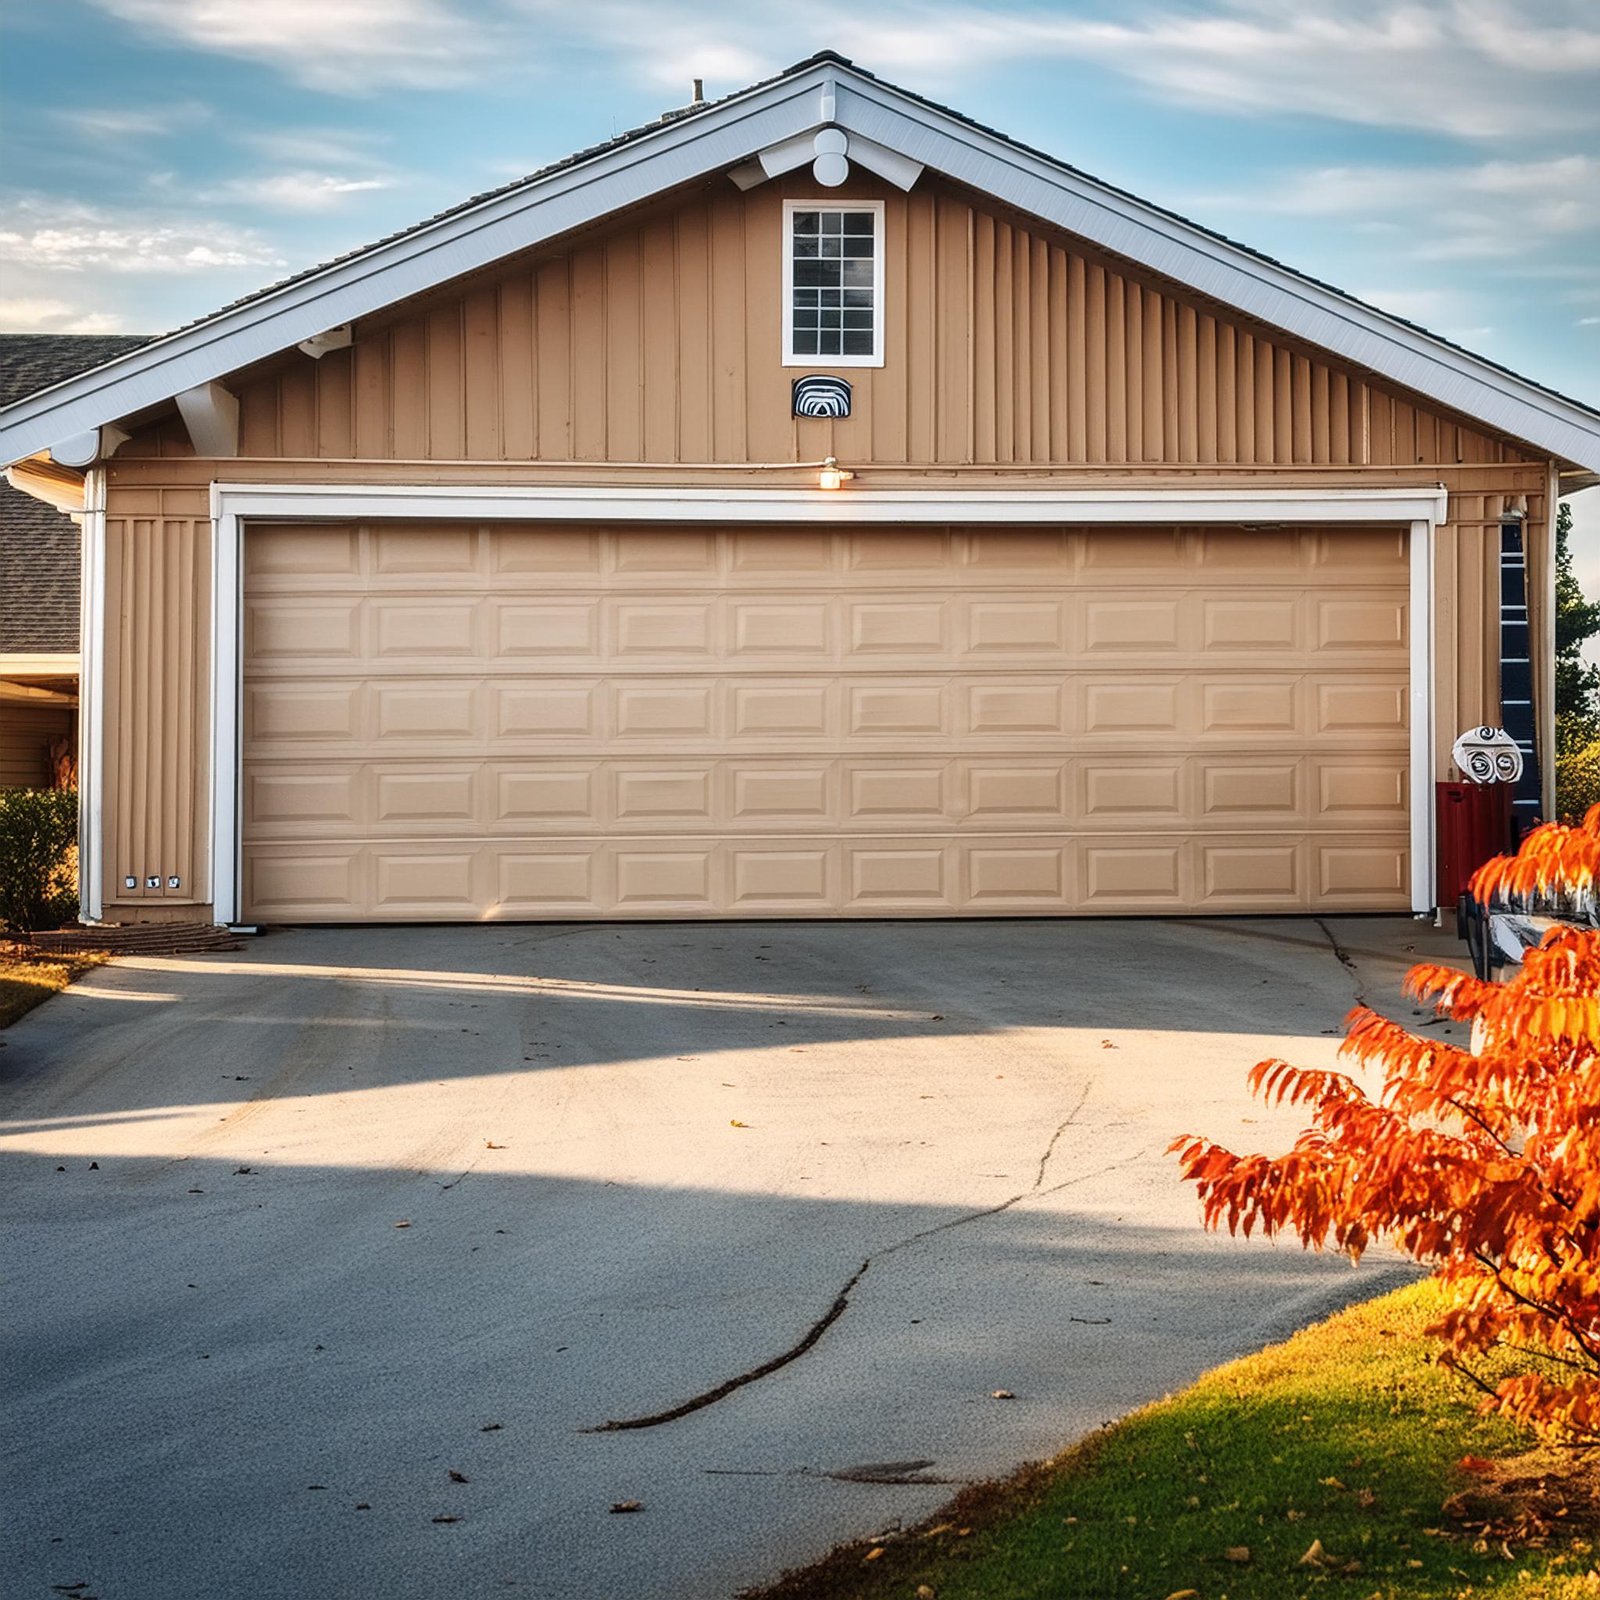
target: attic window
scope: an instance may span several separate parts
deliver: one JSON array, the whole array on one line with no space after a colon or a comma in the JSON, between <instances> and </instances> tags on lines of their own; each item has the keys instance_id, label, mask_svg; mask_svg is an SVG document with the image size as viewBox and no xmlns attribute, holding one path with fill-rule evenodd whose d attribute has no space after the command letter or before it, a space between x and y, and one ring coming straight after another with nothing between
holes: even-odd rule
<instances>
[{"instance_id":1,"label":"attic window","mask_svg":"<svg viewBox=\"0 0 1600 1600\"><path fill-rule=\"evenodd\" d=\"M883 330L882 325L884 208L880 202L859 202L846 206L828 206L806 201L785 202L784 299L784 365L875 366L883 365Z\"/></svg>"}]
</instances>

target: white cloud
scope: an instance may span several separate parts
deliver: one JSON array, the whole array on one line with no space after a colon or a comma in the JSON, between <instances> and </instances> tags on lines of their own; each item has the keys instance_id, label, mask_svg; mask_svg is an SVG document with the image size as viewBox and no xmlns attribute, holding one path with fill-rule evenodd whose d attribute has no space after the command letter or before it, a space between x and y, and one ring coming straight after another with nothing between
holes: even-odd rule
<instances>
[{"instance_id":1,"label":"white cloud","mask_svg":"<svg viewBox=\"0 0 1600 1600\"><path fill-rule=\"evenodd\" d=\"M495 44L485 20L444 0L92 0L98 7L152 34L192 48L264 63L309 86L336 93L361 94L388 87L433 87L462 83L477 63L492 56Z\"/></svg>"},{"instance_id":2,"label":"white cloud","mask_svg":"<svg viewBox=\"0 0 1600 1600\"><path fill-rule=\"evenodd\" d=\"M869 7L837 0L781 9L732 0L521 0L92 0L100 8L160 37L189 47L261 62L306 85L342 94L461 84L477 75L539 72L572 47L622 63L640 81L674 91L671 103L682 104L696 75L718 92L756 80L827 44L877 70L955 95L972 70L1003 63L1072 60L1118 73L1156 96L1232 113L1309 115L1372 126L1425 128L1475 140L1600 127L1600 97L1592 88L1600 62L1600 9L1590 0L1213 0L1203 9L1190 0L1094 0L1067 8L882 0Z\"/></svg>"},{"instance_id":3,"label":"white cloud","mask_svg":"<svg viewBox=\"0 0 1600 1600\"><path fill-rule=\"evenodd\" d=\"M739 86L828 44L877 71L914 75L920 85L955 91L971 71L1000 63L1057 59L1084 62L1120 74L1162 98L1234 113L1314 115L1365 125L1430 129L1475 140L1600 126L1600 100L1591 81L1600 61L1600 10L1589 0L1234 0L1213 0L1205 11L1179 0L1128 0L1103 12L953 4L880 4L870 9L831 0L783 13L722 0L693 4L686 0L594 0L579 9L556 6L549 0L507 0L546 29L628 61L642 80L686 90L693 75L727 88Z\"/></svg>"},{"instance_id":4,"label":"white cloud","mask_svg":"<svg viewBox=\"0 0 1600 1600\"><path fill-rule=\"evenodd\" d=\"M1332 167L1287 175L1255 192L1197 197L1193 205L1204 215L1220 209L1348 220L1352 226L1370 230L1376 222L1394 226L1397 251L1416 261L1522 261L1536 249L1600 232L1600 208L1593 199L1600 190L1600 157L1576 154L1523 161L1497 160L1467 165L1424 167ZM1561 276L1595 276L1600 268L1561 264ZM1552 264L1532 262L1549 277Z\"/></svg>"},{"instance_id":5,"label":"white cloud","mask_svg":"<svg viewBox=\"0 0 1600 1600\"><path fill-rule=\"evenodd\" d=\"M14 268L73 273L93 270L118 274L188 274L234 268L283 266L280 256L253 230L167 213L141 213L26 196L0 208L0 262Z\"/></svg>"},{"instance_id":6,"label":"white cloud","mask_svg":"<svg viewBox=\"0 0 1600 1600\"><path fill-rule=\"evenodd\" d=\"M1600 326L1600 316L1588 316L1577 319L1575 326Z\"/></svg>"},{"instance_id":7,"label":"white cloud","mask_svg":"<svg viewBox=\"0 0 1600 1600\"><path fill-rule=\"evenodd\" d=\"M208 119L211 115L210 109L195 102L152 109L99 107L57 109L53 114L57 121L94 143L120 143L168 136L183 128Z\"/></svg>"},{"instance_id":8,"label":"white cloud","mask_svg":"<svg viewBox=\"0 0 1600 1600\"><path fill-rule=\"evenodd\" d=\"M86 312L80 307L61 300L41 297L0 298L0 329L11 332L107 333L121 331L124 325L120 316L105 312Z\"/></svg>"},{"instance_id":9,"label":"white cloud","mask_svg":"<svg viewBox=\"0 0 1600 1600\"><path fill-rule=\"evenodd\" d=\"M335 210L352 195L394 187L394 180L380 177L355 178L326 173L301 171L231 179L198 195L202 201L219 201L293 213L320 213Z\"/></svg>"}]
</instances>

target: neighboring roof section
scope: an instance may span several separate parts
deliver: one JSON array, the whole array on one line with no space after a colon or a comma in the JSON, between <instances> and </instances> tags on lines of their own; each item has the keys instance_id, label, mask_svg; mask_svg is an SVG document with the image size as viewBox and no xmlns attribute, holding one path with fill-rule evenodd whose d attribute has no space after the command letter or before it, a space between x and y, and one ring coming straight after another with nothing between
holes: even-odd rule
<instances>
[{"instance_id":1,"label":"neighboring roof section","mask_svg":"<svg viewBox=\"0 0 1600 1600\"><path fill-rule=\"evenodd\" d=\"M90 369L96 368L152 340L150 335L103 334L9 333L0 335L0 407L8 406L20 399Z\"/></svg>"},{"instance_id":2,"label":"neighboring roof section","mask_svg":"<svg viewBox=\"0 0 1600 1600\"><path fill-rule=\"evenodd\" d=\"M1600 471L1600 411L1556 393L1401 320L890 84L827 52L765 82L685 115L680 112L265 291L48 390L0 408L0 463L11 461L136 412L676 187L730 171L762 153L830 126L939 173L1401 387L1578 467Z\"/></svg>"},{"instance_id":3,"label":"neighboring roof section","mask_svg":"<svg viewBox=\"0 0 1600 1600\"><path fill-rule=\"evenodd\" d=\"M80 536L76 524L57 509L15 488L0 478L0 655L72 652L79 650L79 606Z\"/></svg>"},{"instance_id":4,"label":"neighboring roof section","mask_svg":"<svg viewBox=\"0 0 1600 1600\"><path fill-rule=\"evenodd\" d=\"M75 653L79 650L80 535L76 523L54 507L27 494L0 478L0 655ZM104 363L149 342L150 335L36 334L0 334L0 407Z\"/></svg>"}]
</instances>

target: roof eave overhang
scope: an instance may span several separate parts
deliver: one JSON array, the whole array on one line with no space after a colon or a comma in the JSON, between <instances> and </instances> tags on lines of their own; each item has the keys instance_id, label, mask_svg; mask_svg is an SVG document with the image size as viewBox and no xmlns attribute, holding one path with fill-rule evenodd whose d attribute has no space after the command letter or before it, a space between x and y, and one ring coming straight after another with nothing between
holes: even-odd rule
<instances>
[{"instance_id":1,"label":"roof eave overhang","mask_svg":"<svg viewBox=\"0 0 1600 1600\"><path fill-rule=\"evenodd\" d=\"M832 121L844 128L1196 292L1582 469L1600 470L1600 415L1208 232L834 61L821 61L403 235L0 410L0 462L9 462L142 410L319 335L687 183L731 169L762 150Z\"/></svg>"}]
</instances>

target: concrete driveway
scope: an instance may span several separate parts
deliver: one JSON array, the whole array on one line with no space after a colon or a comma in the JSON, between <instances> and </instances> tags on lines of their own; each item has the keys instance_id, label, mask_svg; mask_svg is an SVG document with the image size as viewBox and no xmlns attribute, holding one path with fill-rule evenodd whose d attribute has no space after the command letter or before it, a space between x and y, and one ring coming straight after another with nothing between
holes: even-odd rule
<instances>
[{"instance_id":1,"label":"concrete driveway","mask_svg":"<svg viewBox=\"0 0 1600 1600\"><path fill-rule=\"evenodd\" d=\"M1300 1125L1247 1100L1244 1072L1266 1054L1330 1062L1340 1021L1359 989L1397 1015L1404 968L1460 947L1410 920L585 926L289 931L232 954L116 963L0 1036L6 1414L2 1592L22 1600L80 1583L104 1600L331 1595L717 1600L853 1537L928 1515L963 1482L1004 1471L1404 1273L1206 1236L1164 1147L1185 1130L1273 1146Z\"/></svg>"}]
</instances>

